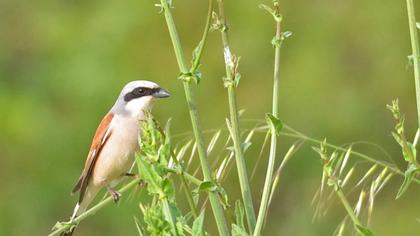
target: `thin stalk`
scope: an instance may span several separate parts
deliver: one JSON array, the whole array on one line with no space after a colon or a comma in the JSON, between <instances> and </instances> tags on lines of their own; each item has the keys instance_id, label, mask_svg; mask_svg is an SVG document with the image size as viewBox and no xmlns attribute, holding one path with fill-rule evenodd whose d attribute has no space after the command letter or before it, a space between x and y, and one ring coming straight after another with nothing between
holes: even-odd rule
<instances>
[{"instance_id":1,"label":"thin stalk","mask_svg":"<svg viewBox=\"0 0 420 236\"><path fill-rule=\"evenodd\" d=\"M418 40L418 36L417 32L415 15L414 6L413 0L408 0L406 1L407 5L407 8L409 25L410 33L410 37L412 49L412 54L414 70L415 87L416 91L417 116L418 120L418 128L420 128L420 49Z\"/></svg>"},{"instance_id":2,"label":"thin stalk","mask_svg":"<svg viewBox=\"0 0 420 236\"><path fill-rule=\"evenodd\" d=\"M186 172L183 172L183 174L189 181L197 186L198 186L203 182L192 175Z\"/></svg>"},{"instance_id":3,"label":"thin stalk","mask_svg":"<svg viewBox=\"0 0 420 236\"><path fill-rule=\"evenodd\" d=\"M258 215L256 227L253 236L259 236L263 227L270 196L271 186L273 182L273 175L276 157L277 145L277 139L275 127L271 126L271 140L269 157L267 171L264 186L261 202ZM273 93L272 108L272 114L274 117L278 117L278 101L280 69L280 44L275 44L274 69ZM275 36L276 40L280 41L282 36L281 29L281 21L279 18L276 22L276 34ZM277 13L279 10L278 8L279 6L275 4L276 9Z\"/></svg>"},{"instance_id":4,"label":"thin stalk","mask_svg":"<svg viewBox=\"0 0 420 236\"><path fill-rule=\"evenodd\" d=\"M211 171L206 152L202 133L199 122L196 104L191 85L192 77L188 76L183 79L183 83L186 99L188 106L194 135L196 140L198 152L203 173L204 179L206 181L213 181ZM163 8L166 21L178 64L180 70L183 75L187 75L189 72L178 34L176 28L167 0L160 0L162 8ZM209 191L208 194L218 229L220 235L229 235L229 232L226 219L224 215L222 206L219 200L217 193L213 191Z\"/></svg>"},{"instance_id":5,"label":"thin stalk","mask_svg":"<svg viewBox=\"0 0 420 236\"><path fill-rule=\"evenodd\" d=\"M377 160L372 157L362 153L352 150L351 153L352 155L357 156L367 161L378 165L382 167L387 168L394 173L400 175L400 176L404 176L404 174L401 170L396 167L381 161ZM288 133L282 132L279 134L285 136L290 137L297 138L310 142L318 144L321 144L323 141L309 137L298 132L294 130L290 130L295 133ZM340 151L346 152L347 150L348 149L338 146L329 143L324 144L328 147L330 147ZM414 178L413 181L419 184L420 184L420 179Z\"/></svg>"},{"instance_id":6,"label":"thin stalk","mask_svg":"<svg viewBox=\"0 0 420 236\"><path fill-rule=\"evenodd\" d=\"M233 141L235 153L235 158L239 180L242 197L244 205L245 213L250 233L254 231L256 223L255 211L254 210L252 198L252 192L250 187L246 164L241 144L238 111L236 97L236 90L237 82L235 82L236 65L231 54L228 36L228 29L224 9L224 4L223 0L218 0L220 22L223 26L221 32L223 46L224 50L226 77L231 82L227 86L228 94L230 117L231 132L230 133Z\"/></svg>"},{"instance_id":7,"label":"thin stalk","mask_svg":"<svg viewBox=\"0 0 420 236\"><path fill-rule=\"evenodd\" d=\"M352 208L349 203L344 194L340 188L339 188L335 191L340 200L347 212L355 227L357 231L357 227L356 226L362 226L361 222L359 220L355 214Z\"/></svg>"},{"instance_id":8,"label":"thin stalk","mask_svg":"<svg viewBox=\"0 0 420 236\"><path fill-rule=\"evenodd\" d=\"M61 235L59 234L68 230L74 225L76 225L86 218L92 215L93 215L99 210L108 204L113 202L111 195L91 208L81 214L75 218L72 222L64 223L58 228L49 234L49 236ZM126 185L119 190L120 194L125 192L137 185L141 179L137 178Z\"/></svg>"}]
</instances>

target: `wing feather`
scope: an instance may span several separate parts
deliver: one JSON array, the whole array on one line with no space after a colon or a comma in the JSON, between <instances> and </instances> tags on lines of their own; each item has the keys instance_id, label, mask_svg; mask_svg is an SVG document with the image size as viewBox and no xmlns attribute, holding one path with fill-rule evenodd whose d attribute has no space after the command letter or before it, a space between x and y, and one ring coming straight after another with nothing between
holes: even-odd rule
<instances>
[{"instance_id":1,"label":"wing feather","mask_svg":"<svg viewBox=\"0 0 420 236\"><path fill-rule=\"evenodd\" d=\"M110 125L113 119L114 115L113 113L108 113L102 120L100 124L97 129L90 148L82 173L71 193L75 193L80 190L79 203L82 201L91 176L99 155L100 155L102 149L111 135L112 134L111 125Z\"/></svg>"}]
</instances>

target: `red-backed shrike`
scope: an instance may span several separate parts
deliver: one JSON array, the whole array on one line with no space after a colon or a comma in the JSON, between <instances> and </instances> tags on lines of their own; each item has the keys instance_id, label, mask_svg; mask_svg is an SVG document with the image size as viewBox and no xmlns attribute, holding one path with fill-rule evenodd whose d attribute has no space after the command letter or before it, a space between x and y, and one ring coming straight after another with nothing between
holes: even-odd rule
<instances>
[{"instance_id":1,"label":"red-backed shrike","mask_svg":"<svg viewBox=\"0 0 420 236\"><path fill-rule=\"evenodd\" d=\"M130 82L124 86L117 100L111 109L102 120L97 129L94 137L81 175L71 193L80 192L79 199L70 221L85 211L100 190L105 187L115 201L118 201L120 194L112 188L118 184L131 168L134 162L134 155L138 148L138 138L141 131L140 124L145 117L145 112L150 111L156 98L162 98L170 96L168 92L155 83L148 81L140 80ZM72 232L61 234L71 236Z\"/></svg>"}]
</instances>

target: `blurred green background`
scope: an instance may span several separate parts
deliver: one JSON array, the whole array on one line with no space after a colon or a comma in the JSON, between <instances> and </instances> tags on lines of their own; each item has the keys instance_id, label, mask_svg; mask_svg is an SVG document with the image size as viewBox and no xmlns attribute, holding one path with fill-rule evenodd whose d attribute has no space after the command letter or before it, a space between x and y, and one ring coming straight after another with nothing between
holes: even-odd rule
<instances>
[{"instance_id":1,"label":"blurred green background","mask_svg":"<svg viewBox=\"0 0 420 236\"><path fill-rule=\"evenodd\" d=\"M121 1L99 0L42 0L38 1L2 0L0 4L0 211L0 235L46 235L57 220L66 220L70 215L77 198L68 194L79 175L93 134L99 121L112 105L124 84L130 80L143 79L153 80L172 92L172 98L156 103L154 114L162 123L172 116L172 134L183 133L191 129L181 82L177 81L178 69L164 19L155 6L156 1L134 0ZM386 149L401 168L405 168L399 148L390 135L394 121L384 105L398 97L407 119L407 130L412 138L416 122L413 74L407 58L411 51L408 30L405 1L358 0L350 1L319 0L315 1L280 0L284 17L283 28L294 33L282 48L280 110L281 118L285 123L310 136L339 144L357 141L374 142ZM273 58L273 49L270 43L274 33L274 24L270 16L257 7L261 3L271 4L268 0L250 1L225 1L233 52L241 56L240 69L242 77L238 93L239 106L246 109L245 119L263 119L265 113L270 111ZM312 222L314 210L310 202L320 184L321 166L318 157L307 143L289 163L282 176L279 190L270 209L265 235L331 235L345 213L341 205L336 202L326 217ZM418 235L420 231L419 185L413 185L400 200L394 199L402 178L393 178L377 198L371 229L378 235ZM210 34L203 58L203 79L196 91L203 129L220 128L228 115L226 92L221 81L224 71L220 35L216 32ZM136 200L124 201L118 207L108 206L82 223L76 235L136 235L132 215L140 215ZM188 57L200 38L204 24L207 4L205 0L174 0L174 16ZM252 182L256 204L260 198L267 157ZM224 185L234 199L240 196L236 174L232 173ZM368 145L356 145L355 149L384 160L382 153ZM254 165L260 146L254 145L247 154L249 169ZM293 140L281 136L279 158L285 153ZM420 1L416 9L420 15ZM213 218L208 210L207 217Z\"/></svg>"}]
</instances>

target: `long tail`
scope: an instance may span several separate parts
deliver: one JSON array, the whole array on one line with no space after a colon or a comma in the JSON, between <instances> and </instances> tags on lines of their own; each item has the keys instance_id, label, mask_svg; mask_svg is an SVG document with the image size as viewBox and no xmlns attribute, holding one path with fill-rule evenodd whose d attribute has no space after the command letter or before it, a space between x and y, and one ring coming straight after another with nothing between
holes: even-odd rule
<instances>
[{"instance_id":1,"label":"long tail","mask_svg":"<svg viewBox=\"0 0 420 236\"><path fill-rule=\"evenodd\" d=\"M71 222L78 216L87 210L87 209L90 204L94 199L100 189L101 188L95 187L90 187L90 185L87 189L82 201L83 202L78 202L75 207L72 215L70 220ZM71 231L61 233L60 235L63 236L71 236L76 228L78 226L71 228Z\"/></svg>"}]
</instances>

